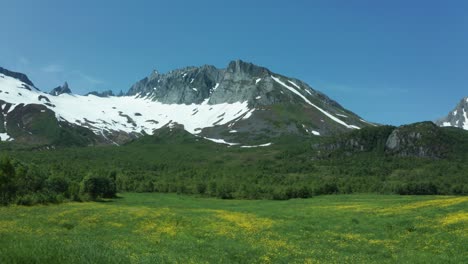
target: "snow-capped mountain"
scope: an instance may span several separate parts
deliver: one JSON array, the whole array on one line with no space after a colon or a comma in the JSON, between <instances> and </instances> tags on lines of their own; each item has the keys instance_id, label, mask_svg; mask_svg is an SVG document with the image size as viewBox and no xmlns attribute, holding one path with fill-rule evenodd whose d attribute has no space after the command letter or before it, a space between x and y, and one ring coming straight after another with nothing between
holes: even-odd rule
<instances>
[{"instance_id":1,"label":"snow-capped mountain","mask_svg":"<svg viewBox=\"0 0 468 264\"><path fill-rule=\"evenodd\" d=\"M91 93L85 96L73 94L67 83L52 90L49 94L38 90L26 75L1 69L0 74L0 136L1 140L15 140L23 142L47 142L51 132L54 138L62 138L66 135L74 135L87 144L94 144L102 142L119 144L144 134L152 134L156 130L167 126L182 125L187 132L220 142L238 142L265 137L272 137L287 133L310 135L326 135L373 125L363 120L323 94L313 89L302 81L276 74L263 67L237 60L230 63L226 69L218 69L213 66L189 67L162 74L155 72L132 86L125 96L112 96L112 93Z\"/></svg>"},{"instance_id":2,"label":"snow-capped mountain","mask_svg":"<svg viewBox=\"0 0 468 264\"><path fill-rule=\"evenodd\" d=\"M451 126L461 128L467 130L468 130L468 97L464 97L456 107L455 109L450 112L447 116L435 122L440 126Z\"/></svg>"}]
</instances>

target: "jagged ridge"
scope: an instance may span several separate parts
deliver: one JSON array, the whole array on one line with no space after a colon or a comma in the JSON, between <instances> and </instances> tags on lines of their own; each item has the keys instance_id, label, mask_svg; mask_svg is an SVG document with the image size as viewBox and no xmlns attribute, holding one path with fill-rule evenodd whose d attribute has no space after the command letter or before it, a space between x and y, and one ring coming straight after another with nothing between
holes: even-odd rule
<instances>
[{"instance_id":1,"label":"jagged ridge","mask_svg":"<svg viewBox=\"0 0 468 264\"><path fill-rule=\"evenodd\" d=\"M192 134L239 143L255 140L260 140L286 134L324 135L337 133L372 125L300 80L286 77L254 64L238 60L230 62L226 69L218 69L213 66L189 67L161 74L156 71L131 87L126 96L112 96L112 93L91 93L86 96L73 95L67 83L51 91L54 97L36 90L21 94L15 89L26 84L19 79L3 75L0 85L0 90L6 90L0 96L9 106L9 110L5 113L4 120L10 111L15 111L29 104L39 104L54 112L58 120L91 130L105 142L119 144L144 134L153 134L155 130L170 124L182 124L184 129Z\"/></svg>"},{"instance_id":2,"label":"jagged ridge","mask_svg":"<svg viewBox=\"0 0 468 264\"><path fill-rule=\"evenodd\" d=\"M445 117L441 119L436 121L436 123L440 126L451 126L461 128L467 130L468 130L468 97L464 97L460 102L453 111L452 111Z\"/></svg>"}]
</instances>

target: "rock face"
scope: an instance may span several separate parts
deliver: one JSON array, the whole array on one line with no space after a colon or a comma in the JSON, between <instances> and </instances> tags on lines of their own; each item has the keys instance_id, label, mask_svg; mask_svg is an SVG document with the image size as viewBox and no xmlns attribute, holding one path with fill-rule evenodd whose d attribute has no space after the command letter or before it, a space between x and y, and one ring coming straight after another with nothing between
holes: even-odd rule
<instances>
[{"instance_id":1,"label":"rock face","mask_svg":"<svg viewBox=\"0 0 468 264\"><path fill-rule=\"evenodd\" d=\"M86 96L91 95L97 96L100 97L105 97L114 96L114 94L112 90L108 90L101 92L93 91L86 94Z\"/></svg>"},{"instance_id":2,"label":"rock face","mask_svg":"<svg viewBox=\"0 0 468 264\"><path fill-rule=\"evenodd\" d=\"M449 126L461 128L467 130L468 130L468 97L464 97L460 102L453 111L452 111L445 117L435 122L440 126Z\"/></svg>"},{"instance_id":3,"label":"rock face","mask_svg":"<svg viewBox=\"0 0 468 264\"><path fill-rule=\"evenodd\" d=\"M206 65L199 67L188 67L181 69L171 71L166 74L161 74L155 71L149 76L143 79L132 86L127 94L150 98L156 101L168 104L197 104L207 100L208 104L230 103L248 101L258 105L268 105L280 102L286 102L298 99L292 94L281 95L273 93L283 86L274 80L273 76L284 77L273 73L266 68L262 67L240 60L230 62L226 69L218 69L214 66ZM323 94L313 89L302 81L288 77L286 84L291 86L296 89L296 85L326 103L332 106L342 108L340 105Z\"/></svg>"},{"instance_id":4,"label":"rock face","mask_svg":"<svg viewBox=\"0 0 468 264\"><path fill-rule=\"evenodd\" d=\"M430 158L443 158L453 150L454 139L443 129L431 122L422 122L398 127L387 126L373 127L368 127L361 130L338 136L330 142L313 147L324 155L342 154L349 155L361 152L369 152L394 156L407 157Z\"/></svg>"},{"instance_id":5,"label":"rock face","mask_svg":"<svg viewBox=\"0 0 468 264\"><path fill-rule=\"evenodd\" d=\"M391 133L386 142L386 152L399 155L400 156L412 156L421 157L438 158L443 157L445 152L447 151L447 147L443 141L444 135L440 129L432 122L423 122L397 128Z\"/></svg>"},{"instance_id":6,"label":"rock face","mask_svg":"<svg viewBox=\"0 0 468 264\"><path fill-rule=\"evenodd\" d=\"M69 87L68 83L66 82L61 86L59 86L53 89L49 92L50 95L57 96L61 94L71 94L72 92Z\"/></svg>"},{"instance_id":7,"label":"rock face","mask_svg":"<svg viewBox=\"0 0 468 264\"><path fill-rule=\"evenodd\" d=\"M32 87L36 87L34 85L25 74L16 72L10 71L4 68L0 67L0 73L13 78L17 79L26 84Z\"/></svg>"}]
</instances>

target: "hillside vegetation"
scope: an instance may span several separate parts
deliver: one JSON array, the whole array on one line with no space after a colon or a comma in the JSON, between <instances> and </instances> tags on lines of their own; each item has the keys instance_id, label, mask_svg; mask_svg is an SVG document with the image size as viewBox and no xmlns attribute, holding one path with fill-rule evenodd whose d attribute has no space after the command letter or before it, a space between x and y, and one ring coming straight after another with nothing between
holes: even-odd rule
<instances>
[{"instance_id":1,"label":"hillside vegetation","mask_svg":"<svg viewBox=\"0 0 468 264\"><path fill-rule=\"evenodd\" d=\"M381 127L369 128L330 138L322 137L280 137L268 147L245 148L214 143L194 136L180 129L164 129L151 136L145 136L123 146L73 147L49 149L44 147L22 148L17 145L5 145L1 154L7 156L0 165L1 190L10 190L9 194L3 196L3 203L29 204L70 200L86 200L112 196L116 192L154 192L191 194L228 199L232 198L247 199L276 199L305 198L322 194L376 193L387 194L429 194L460 195L468 193L468 142L467 132L459 129L436 128L436 134L432 134L434 127L416 124L416 132L408 134L430 133L430 141L423 136L407 139L401 136L408 132L406 127L399 128L399 135L408 147L395 151L388 151L385 146L387 139L396 129L392 127ZM90 192L84 186L90 178L100 183L91 185L98 189ZM417 156L426 153L429 157Z\"/></svg>"}]
</instances>

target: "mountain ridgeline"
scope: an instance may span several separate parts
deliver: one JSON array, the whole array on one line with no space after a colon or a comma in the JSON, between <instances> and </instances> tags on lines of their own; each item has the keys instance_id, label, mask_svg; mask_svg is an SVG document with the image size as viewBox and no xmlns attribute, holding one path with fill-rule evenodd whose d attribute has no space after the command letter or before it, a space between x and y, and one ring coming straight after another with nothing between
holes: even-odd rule
<instances>
[{"instance_id":1,"label":"mountain ridgeline","mask_svg":"<svg viewBox=\"0 0 468 264\"><path fill-rule=\"evenodd\" d=\"M426 122L399 127L382 126L365 121L330 98L300 80L274 73L266 68L236 59L223 69L208 65L178 69L162 74L156 71L135 84L124 94L114 95L112 91L91 92L84 96L73 94L67 82L47 93L39 91L26 75L0 68L0 141L9 141L13 144L32 145L39 147L107 145L120 145L140 139L144 142L148 142L147 136L161 137L159 130L184 130L187 138L214 142L232 146L245 147L268 146L286 137L307 138L317 138L320 143L315 145L322 156L378 150L389 155L437 158L444 158L458 151L458 146L466 146L455 140L450 128L439 128L434 123ZM453 126L466 129L468 123L467 110L468 98L464 98L456 108L444 119L436 123L441 126ZM466 138L466 133L460 132L455 137Z\"/></svg>"},{"instance_id":2,"label":"mountain ridgeline","mask_svg":"<svg viewBox=\"0 0 468 264\"><path fill-rule=\"evenodd\" d=\"M322 136L331 135L375 125L365 121L330 98L301 81L274 73L266 68L242 61L231 61L225 69L218 69L214 66L188 67L161 74L155 71L149 76L134 84L125 95L116 96L110 91L100 93L92 92L84 96L73 94L67 82L46 94L36 89L23 89L34 87L31 81L23 74L2 70L0 81L0 100L3 114L2 139L23 143L60 144L60 135L71 133L62 131L66 128L81 131L72 134L80 135L77 144L95 145L100 144L123 144L143 135L150 135L162 127L180 125L193 135L217 142L232 145L240 145L246 143L267 143L281 135ZM48 119L47 131L31 130L36 119ZM92 137L83 140L89 133Z\"/></svg>"}]
</instances>

